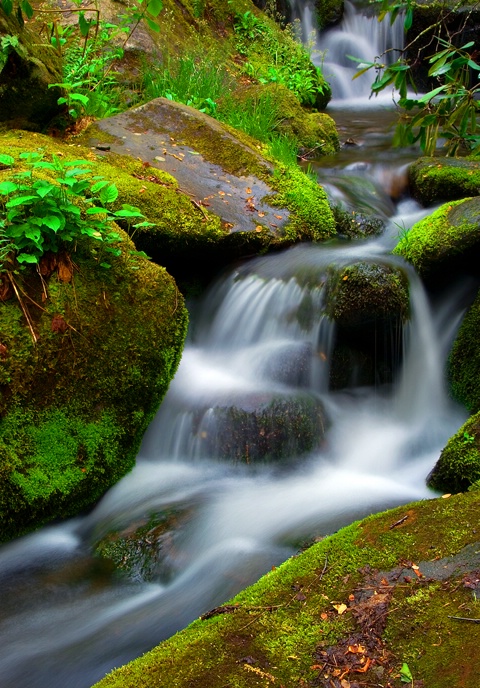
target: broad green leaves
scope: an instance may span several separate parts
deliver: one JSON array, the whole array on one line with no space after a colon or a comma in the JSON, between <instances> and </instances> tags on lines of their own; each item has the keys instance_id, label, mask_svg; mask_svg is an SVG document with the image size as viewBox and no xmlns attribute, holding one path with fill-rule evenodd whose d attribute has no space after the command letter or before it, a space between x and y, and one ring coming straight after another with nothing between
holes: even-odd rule
<instances>
[{"instance_id":1,"label":"broad green leaves","mask_svg":"<svg viewBox=\"0 0 480 688\"><path fill-rule=\"evenodd\" d=\"M20 157L27 165L27 171L12 173L10 178L0 183L0 225L3 237L9 242L10 251L16 254L17 263L37 264L46 251L58 252L66 243L79 240L82 235L101 243L104 251L115 257L121 256L121 250L116 244L122 240L113 227L113 221L118 220L131 224L133 220L143 220L142 226L149 225L138 208L124 204L120 209L111 210L107 207L118 199L118 188L111 182L93 174L91 162L85 160L63 161L54 154L51 160L45 160L40 152L21 153ZM0 160L5 167L13 167L15 160L11 156L3 155ZM45 179L37 175L49 173L56 179Z\"/></svg>"}]
</instances>

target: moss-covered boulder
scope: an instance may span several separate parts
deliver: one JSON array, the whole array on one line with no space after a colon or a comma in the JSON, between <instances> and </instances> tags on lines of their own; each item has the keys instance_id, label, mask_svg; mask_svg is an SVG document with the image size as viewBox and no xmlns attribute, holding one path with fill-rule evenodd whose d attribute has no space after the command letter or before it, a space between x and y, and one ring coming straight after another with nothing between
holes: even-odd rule
<instances>
[{"instance_id":1,"label":"moss-covered boulder","mask_svg":"<svg viewBox=\"0 0 480 688\"><path fill-rule=\"evenodd\" d=\"M409 166L409 182L412 193L417 200L426 206L444 201L456 200L478 195L480 188L480 160L473 158L421 158Z\"/></svg>"},{"instance_id":2,"label":"moss-covered boulder","mask_svg":"<svg viewBox=\"0 0 480 688\"><path fill-rule=\"evenodd\" d=\"M480 197L459 201L455 201L443 205L429 216L417 223L403 236L392 253L401 256L414 266L423 279L445 285L449 283L460 274L478 275L480 244Z\"/></svg>"},{"instance_id":3,"label":"moss-covered boulder","mask_svg":"<svg viewBox=\"0 0 480 688\"><path fill-rule=\"evenodd\" d=\"M465 491L475 483L480 484L480 413L476 413L451 437L442 452L435 466L427 478L428 485L436 490L454 493Z\"/></svg>"},{"instance_id":4,"label":"moss-covered boulder","mask_svg":"<svg viewBox=\"0 0 480 688\"><path fill-rule=\"evenodd\" d=\"M61 94L59 88L49 88L50 84L60 83L62 79L61 57L55 50L39 41L36 31L18 22L15 14L7 16L2 9L0 13L0 37L5 43L2 47L0 63L0 123L9 126L40 131L61 111L57 101Z\"/></svg>"},{"instance_id":5,"label":"moss-covered boulder","mask_svg":"<svg viewBox=\"0 0 480 688\"><path fill-rule=\"evenodd\" d=\"M96 123L80 140L96 150L102 149L106 161L118 165L118 155L127 156L123 163L124 168L131 171L129 202L139 206L156 227L136 231L135 244L176 276L187 278L206 270L210 276L221 267L238 258L308 240L322 241L335 235L335 223L324 189L297 168L288 168L273 164L262 155L262 145L192 108L159 97L145 105Z\"/></svg>"},{"instance_id":6,"label":"moss-covered boulder","mask_svg":"<svg viewBox=\"0 0 480 688\"><path fill-rule=\"evenodd\" d=\"M472 413L480 412L480 348L479 344L480 334L480 295L477 295L476 299L467 312L465 316L450 353L448 369L450 385L453 396Z\"/></svg>"},{"instance_id":7,"label":"moss-covered boulder","mask_svg":"<svg viewBox=\"0 0 480 688\"><path fill-rule=\"evenodd\" d=\"M360 262L348 266L332 274L328 282L327 314L335 323L335 341L332 358L330 375L332 388L339 388L354 384L370 384L391 381L398 361L399 352L391 350L391 343L398 341L403 325L409 314L409 300L408 283L401 269L385 265L365 262Z\"/></svg>"},{"instance_id":8,"label":"moss-covered boulder","mask_svg":"<svg viewBox=\"0 0 480 688\"><path fill-rule=\"evenodd\" d=\"M480 637L475 600L478 594L480 566L478 524L480 491L456 496L413 503L358 522L325 539L278 567L225 605L213 609L182 631L139 659L115 671L96 684L96 688L149 688L153 685L182 687L215 688L254 685L352 687L362 683L400 688L403 684L401 670L405 663L414 678L408 682L414 686L478 688L478 676L473 668L479 660Z\"/></svg>"},{"instance_id":9,"label":"moss-covered boulder","mask_svg":"<svg viewBox=\"0 0 480 688\"><path fill-rule=\"evenodd\" d=\"M325 29L339 23L343 17L344 9L344 0L315 0L315 6L318 25L320 29Z\"/></svg>"},{"instance_id":10,"label":"moss-covered boulder","mask_svg":"<svg viewBox=\"0 0 480 688\"><path fill-rule=\"evenodd\" d=\"M180 359L187 325L187 317L182 297L174 281L163 268L151 263L138 253L126 234L115 248L117 254L106 253L104 244L80 235L76 242L66 243L60 253L43 255L37 270L8 263L1 280L0 327L0 540L7 540L52 519L73 515L90 506L114 483L132 467L142 437L164 395ZM0 150L12 153L31 148L33 140L46 144L48 139L37 134L24 134L8 147L8 135L0 140ZM55 142L55 154L77 158L79 151ZM12 172L1 170L0 177L6 179Z\"/></svg>"}]
</instances>

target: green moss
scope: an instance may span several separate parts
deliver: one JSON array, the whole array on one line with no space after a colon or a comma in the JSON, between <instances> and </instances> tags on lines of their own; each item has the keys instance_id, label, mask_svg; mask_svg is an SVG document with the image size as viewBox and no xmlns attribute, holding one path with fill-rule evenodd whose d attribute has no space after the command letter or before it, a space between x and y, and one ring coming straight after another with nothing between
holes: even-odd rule
<instances>
[{"instance_id":1,"label":"green moss","mask_svg":"<svg viewBox=\"0 0 480 688\"><path fill-rule=\"evenodd\" d=\"M478 344L478 336L480 325L480 295L476 299L464 317L462 324L455 340L449 357L448 370L450 384L453 396L472 413L480 411L480 354Z\"/></svg>"},{"instance_id":2,"label":"green moss","mask_svg":"<svg viewBox=\"0 0 480 688\"><path fill-rule=\"evenodd\" d=\"M428 275L442 266L445 262L466 251L478 243L480 234L480 224L478 220L478 204L477 199L456 201L443 205L433 213L413 226L401 239L393 251L394 254L401 256L411 263L422 276Z\"/></svg>"},{"instance_id":3,"label":"green moss","mask_svg":"<svg viewBox=\"0 0 480 688\"><path fill-rule=\"evenodd\" d=\"M306 175L298 168L291 167L279 169L270 182L271 187L278 192L275 196L268 199L271 204L289 209L292 213L291 221L285 230L285 239L290 242L307 241L323 241L334 236L336 231L335 222L325 191L312 179Z\"/></svg>"},{"instance_id":4,"label":"green moss","mask_svg":"<svg viewBox=\"0 0 480 688\"><path fill-rule=\"evenodd\" d=\"M115 482L132 467L143 434L158 407L179 362L187 325L187 317L182 298L173 280L165 271L137 254L131 241L119 230L124 239L118 245L122 255L107 254L111 268L107 270L100 265L105 259L103 244L82 239L64 249L70 250L46 262L43 276L28 268L13 276L21 299L11 297L0 304L0 340L1 344L0 377L0 469L2 477L0 496L1 540L6 540L51 519L75 514L93 503ZM36 134L10 135L0 138L0 149L15 156L23 150L42 149L78 159L82 155L91 156L91 152L63 145ZM35 344L23 316L27 313L38 340ZM68 277L59 275L60 262L67 269ZM110 178L119 178L110 167Z\"/></svg>"},{"instance_id":5,"label":"green moss","mask_svg":"<svg viewBox=\"0 0 480 688\"><path fill-rule=\"evenodd\" d=\"M421 158L409 167L409 180L415 197L424 204L428 205L449 200L455 200L477 195L480 184L480 163L473 158Z\"/></svg>"},{"instance_id":6,"label":"green moss","mask_svg":"<svg viewBox=\"0 0 480 688\"><path fill-rule=\"evenodd\" d=\"M428 484L434 489L443 491L456 492L464 491L480 479L480 442L478 438L480 434L480 413L476 413L468 419L466 423L449 439L446 446L443 450L437 463L428 478Z\"/></svg>"},{"instance_id":7,"label":"green moss","mask_svg":"<svg viewBox=\"0 0 480 688\"><path fill-rule=\"evenodd\" d=\"M461 591L455 579L451 583L412 576L400 585L394 584L403 568L413 561L423 566L424 560L432 562L432 576L438 559L455 555L474 541L480 495L476 493L411 504L366 519L341 530L275 569L234 598L223 614L217 614L206 620L197 620L186 629L139 659L115 671L97 684L98 688L145 688L152 685L221 688L225 686L264 685L276 684L290 686L315 684L317 676L313 658L318 647L329 648L342 641L346 646L356 630L352 598L380 584L381 576L391 576L392 583L387 590L393 596L386 611L388 622L384 636L386 670L392 681L403 661L407 661L416 678L428 678L430 685L459 685L460 667L456 674L449 664L448 673L451 683L439 684L433 672L437 658L444 657L444 662L449 663L449 649L469 646L469 661L477 656L478 646L466 641L462 626L454 626L445 618L448 612L466 616L469 610L460 612L460 606L469 600L470 591ZM448 644L444 654L436 649L439 636ZM448 578L451 574L444 574L446 561L438 562L439 575ZM334 605L345 602L348 611L339 615ZM368 672L364 680L372 682L377 674ZM474 675L464 686L475 688ZM404 516L408 517L397 527L391 527Z\"/></svg>"}]
</instances>

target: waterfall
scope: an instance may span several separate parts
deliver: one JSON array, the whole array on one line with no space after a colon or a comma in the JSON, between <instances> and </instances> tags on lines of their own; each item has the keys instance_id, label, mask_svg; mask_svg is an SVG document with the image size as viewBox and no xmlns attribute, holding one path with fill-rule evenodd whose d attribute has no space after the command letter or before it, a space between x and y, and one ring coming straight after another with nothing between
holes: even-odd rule
<instances>
[{"instance_id":1,"label":"waterfall","mask_svg":"<svg viewBox=\"0 0 480 688\"><path fill-rule=\"evenodd\" d=\"M213 607L221 604L297 551L306 540L331 533L355 519L389 507L434 496L424 482L446 442L467 416L447 395L444 383L444 363L464 310L466 285L452 286L433 308L417 275L400 260L389 255L400 226L407 228L426 213L409 198L393 193L385 156L391 166L391 148L368 143L379 134L374 111L369 112L357 137L362 145L344 150L324 173L330 184L329 192L347 209L370 210L386 222L384 235L369 240L295 246L286 251L249 260L223 274L202 298L189 304L191 324L182 362L159 411L144 437L135 468L109 491L89 514L44 529L0 547L0 588L3 594L0 621L0 680L2 688L88 688L109 671L141 655ZM398 362L389 381L331 389L330 376L338 331L329 314L329 282L341 269L360 262L403 271L409 284L411 319L403 331L382 332L388 357ZM356 65L345 59L345 52L370 60L390 46L400 46L400 25L383 24L347 3L343 23L318 38L318 50L327 50L323 70L332 83L337 103L366 102L371 78L351 81ZM96 553L96 543L116 532L126 540L137 532L143 533L152 564L147 571L138 563L127 573ZM292 12L302 19L304 33L310 34L314 15L313 4L295 1ZM155 526L167 515L173 517L160 537ZM361 117L348 110L348 132Z\"/></svg>"},{"instance_id":2,"label":"waterfall","mask_svg":"<svg viewBox=\"0 0 480 688\"><path fill-rule=\"evenodd\" d=\"M366 62L372 62L377 56L388 63L397 59L399 55L398 50L402 49L404 44L403 18L399 13L392 26L387 18L380 23L374 14L367 9L357 8L350 2L346 1L343 19L339 25L321 34L317 39L316 52L313 56L313 61L321 67L324 75L331 85L334 104L358 104L358 99L368 100L375 75L372 70L353 80L360 64L347 58L350 55ZM373 104L378 106L380 100L387 104L392 102L391 92L372 98ZM305 8L306 16L302 23L310 21L309 17L308 2Z\"/></svg>"}]
</instances>

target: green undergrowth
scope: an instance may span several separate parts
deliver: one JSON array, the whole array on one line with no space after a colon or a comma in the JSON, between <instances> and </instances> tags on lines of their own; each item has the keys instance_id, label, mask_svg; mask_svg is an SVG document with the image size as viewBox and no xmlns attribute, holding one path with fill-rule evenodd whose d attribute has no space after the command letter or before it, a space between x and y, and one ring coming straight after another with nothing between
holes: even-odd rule
<instances>
[{"instance_id":1,"label":"green undergrowth","mask_svg":"<svg viewBox=\"0 0 480 688\"><path fill-rule=\"evenodd\" d=\"M323 669L314 658L322 651L338 649L338 657L344 656L347 644L358 642L358 614L365 591L377 586L378 594L393 598L381 613L386 617L375 658L370 670L360 675L364 682L378 681L379 671L392 688L401 686L400 669L406 660L418 679L429 678L428 685L434 688L446 688L456 684L471 688L477 686L474 673L462 684L463 662L450 663L445 676L435 676L434 669L440 657L448 658L448 648L456 648L458 658L468 646L470 664L475 664L479 646L465 637L465 627L446 619L446 615L476 615L474 605L461 612L472 591L460 588L452 568L452 582L440 582L414 573L412 566L426 566L425 561L434 564L440 557L451 557L479 539L476 529L480 496L478 492L410 504L357 522L324 539L270 572L223 607L218 608L142 657L115 671L97 684L97 688L195 687L292 686L325 685L336 676L326 665ZM401 585L395 583L403 567L410 574ZM359 674L346 671L343 678L350 681L358 680ZM448 644L444 651L436 649L439 636ZM439 566L441 577L445 566Z\"/></svg>"}]
</instances>

